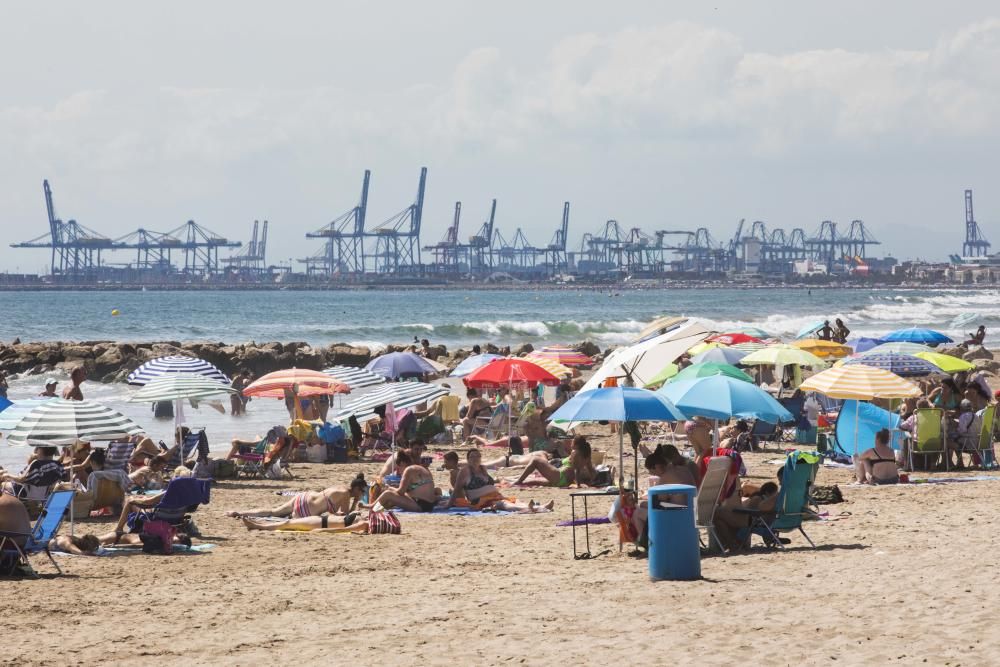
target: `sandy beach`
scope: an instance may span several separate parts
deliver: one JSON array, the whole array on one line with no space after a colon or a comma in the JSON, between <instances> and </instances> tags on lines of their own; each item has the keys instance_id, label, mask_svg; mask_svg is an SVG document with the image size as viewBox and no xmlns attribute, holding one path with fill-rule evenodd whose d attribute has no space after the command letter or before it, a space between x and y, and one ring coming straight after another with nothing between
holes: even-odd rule
<instances>
[{"instance_id":1,"label":"sandy beach","mask_svg":"<svg viewBox=\"0 0 1000 667\"><path fill-rule=\"evenodd\" d=\"M359 470L374 475L375 464L295 464L295 481L222 480L212 489L212 503L194 515L212 551L192 556L57 557L67 575L58 578L50 564L35 558L41 580L3 581L9 612L5 616L3 664L241 664L289 660L302 664L599 664L611 662L731 664L748 658L759 664L997 664L1000 644L989 632L1000 594L989 578L998 542L994 504L1000 480L884 487L850 486L850 470L822 468L817 483L841 485L846 503L821 506L834 519L807 524L816 550L796 535L785 551L705 558L700 582L649 582L646 562L618 552L616 529L608 525L591 526L593 560L572 560L571 529L554 525L571 516L568 489L517 489L519 499L557 500L554 514L462 517L401 514L402 536L250 533L226 511L277 502L276 491L346 484ZM780 449L746 456L750 482L773 478ZM595 442L614 456L616 439L594 426ZM111 518L77 523L77 530L108 530ZM602 515L608 504L602 500L591 505ZM448 482L434 464L436 483Z\"/></svg>"}]
</instances>

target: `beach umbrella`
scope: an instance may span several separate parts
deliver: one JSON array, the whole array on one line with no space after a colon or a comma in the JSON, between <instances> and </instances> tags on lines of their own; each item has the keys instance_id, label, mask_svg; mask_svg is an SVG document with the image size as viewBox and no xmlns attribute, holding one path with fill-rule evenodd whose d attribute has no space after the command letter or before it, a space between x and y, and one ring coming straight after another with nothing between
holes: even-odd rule
<instances>
[{"instance_id":1,"label":"beach umbrella","mask_svg":"<svg viewBox=\"0 0 1000 667\"><path fill-rule=\"evenodd\" d=\"M763 343L760 339L744 333L736 332L729 333L717 334L709 337L705 341L718 342L728 346L731 346L742 343Z\"/></svg>"},{"instance_id":2,"label":"beach umbrella","mask_svg":"<svg viewBox=\"0 0 1000 667\"><path fill-rule=\"evenodd\" d=\"M295 396L302 397L337 394L350 392L350 387L345 383L341 382L330 376L318 371L292 368L273 372L263 376L246 387L243 391L244 396L275 398L284 398L286 390L292 392Z\"/></svg>"},{"instance_id":3,"label":"beach umbrella","mask_svg":"<svg viewBox=\"0 0 1000 667\"><path fill-rule=\"evenodd\" d=\"M429 373L435 373L439 371L423 357L411 352L392 352L378 357L372 360L366 365L365 369L389 379L397 379L407 377L419 377Z\"/></svg>"},{"instance_id":4,"label":"beach umbrella","mask_svg":"<svg viewBox=\"0 0 1000 667\"><path fill-rule=\"evenodd\" d=\"M53 399L55 397L40 397L36 398L22 399L13 402L7 401L7 405L0 410L0 431L11 431L22 418L36 407Z\"/></svg>"},{"instance_id":5,"label":"beach umbrella","mask_svg":"<svg viewBox=\"0 0 1000 667\"><path fill-rule=\"evenodd\" d=\"M53 446L69 446L80 442L111 441L129 437L144 432L137 424L119 412L95 401L71 401L58 398L50 398L31 409L15 424L8 437L8 443L14 445Z\"/></svg>"},{"instance_id":6,"label":"beach umbrella","mask_svg":"<svg viewBox=\"0 0 1000 667\"><path fill-rule=\"evenodd\" d=\"M713 439L713 454L718 446L718 421L735 417L761 420L772 424L794 419L791 413L769 394L754 384L724 375L715 375L707 377L670 383L663 386L658 392L666 397L688 417L701 416L715 420Z\"/></svg>"},{"instance_id":7,"label":"beach umbrella","mask_svg":"<svg viewBox=\"0 0 1000 667\"><path fill-rule=\"evenodd\" d=\"M636 386L642 386L646 384L669 363L676 361L687 349L711 334L710 330L697 320L687 320L675 328L662 334L626 347L616 348L609 353L602 364L585 383L581 391L597 388L608 377L624 377Z\"/></svg>"},{"instance_id":8,"label":"beach umbrella","mask_svg":"<svg viewBox=\"0 0 1000 667\"><path fill-rule=\"evenodd\" d=\"M846 344L854 350L854 352L859 354L867 352L880 345L883 341L880 339L865 337L861 337L848 341Z\"/></svg>"},{"instance_id":9,"label":"beach umbrella","mask_svg":"<svg viewBox=\"0 0 1000 667\"><path fill-rule=\"evenodd\" d=\"M814 334L824 327L826 322L823 320L816 320L800 329L795 338L798 339L802 339Z\"/></svg>"},{"instance_id":10,"label":"beach umbrella","mask_svg":"<svg viewBox=\"0 0 1000 667\"><path fill-rule=\"evenodd\" d=\"M330 367L322 370L323 373L342 383L346 384L352 391L384 383L386 381L384 377L361 368L341 365Z\"/></svg>"},{"instance_id":11,"label":"beach umbrella","mask_svg":"<svg viewBox=\"0 0 1000 667\"><path fill-rule=\"evenodd\" d=\"M531 358L548 359L556 362L564 366L591 366L595 361L589 356L567 346L556 346L546 346L539 350L528 353L527 358Z\"/></svg>"},{"instance_id":12,"label":"beach umbrella","mask_svg":"<svg viewBox=\"0 0 1000 667\"><path fill-rule=\"evenodd\" d=\"M715 375L725 375L740 380L753 383L753 379L743 371L730 364L711 362L705 363L693 364L683 369L669 380L670 383Z\"/></svg>"},{"instance_id":13,"label":"beach umbrella","mask_svg":"<svg viewBox=\"0 0 1000 667\"><path fill-rule=\"evenodd\" d=\"M887 343L883 343L868 350L863 354L889 353L914 355L919 352L933 352L933 349L928 346L916 343L898 342L891 342Z\"/></svg>"},{"instance_id":14,"label":"beach umbrella","mask_svg":"<svg viewBox=\"0 0 1000 667\"><path fill-rule=\"evenodd\" d=\"M913 383L885 370L862 364L846 364L820 372L805 380L799 387L802 392L815 391L833 398L869 400L875 398L915 398L921 395L920 389Z\"/></svg>"},{"instance_id":15,"label":"beach umbrella","mask_svg":"<svg viewBox=\"0 0 1000 667\"><path fill-rule=\"evenodd\" d=\"M771 334L757 327L751 327L739 327L733 330L736 332L743 333L761 340L769 339L772 338Z\"/></svg>"},{"instance_id":16,"label":"beach umbrella","mask_svg":"<svg viewBox=\"0 0 1000 667\"><path fill-rule=\"evenodd\" d=\"M685 415L679 410L665 397L654 392L639 388L618 386L596 389L580 392L555 411L549 419L553 422L582 422L605 421L611 422L674 421L685 419ZM618 429L619 433L619 486L624 487L624 427ZM635 479L638 479L638 456L635 456Z\"/></svg>"},{"instance_id":17,"label":"beach umbrella","mask_svg":"<svg viewBox=\"0 0 1000 667\"><path fill-rule=\"evenodd\" d=\"M784 366L793 365L815 367L824 367L827 363L815 355L792 345L779 344L767 347L749 354L741 359L740 364L745 366L758 365L765 365Z\"/></svg>"},{"instance_id":18,"label":"beach umbrella","mask_svg":"<svg viewBox=\"0 0 1000 667\"><path fill-rule=\"evenodd\" d=\"M580 372L563 365L554 360L546 358L540 358L533 355L533 353L530 353L523 358L543 368L561 379L567 377L571 377L579 374Z\"/></svg>"},{"instance_id":19,"label":"beach umbrella","mask_svg":"<svg viewBox=\"0 0 1000 667\"><path fill-rule=\"evenodd\" d=\"M550 386L556 386L560 384L560 378L535 363L522 358L509 357L491 361L475 370L463 378L463 382L469 387L476 388L491 388L512 387L516 385L526 385L530 387L535 387L539 384Z\"/></svg>"},{"instance_id":20,"label":"beach umbrella","mask_svg":"<svg viewBox=\"0 0 1000 667\"><path fill-rule=\"evenodd\" d=\"M240 393L228 384L206 376L185 374L175 374L164 376L149 382L126 398L128 402L152 402L206 399L226 394L235 394Z\"/></svg>"},{"instance_id":21,"label":"beach umbrella","mask_svg":"<svg viewBox=\"0 0 1000 667\"><path fill-rule=\"evenodd\" d=\"M975 365L965 360L950 355L933 352L917 352L912 355L931 363L944 372L949 374L972 370L975 368ZM2 413L0 413L0 419L2 419Z\"/></svg>"},{"instance_id":22,"label":"beach umbrella","mask_svg":"<svg viewBox=\"0 0 1000 667\"><path fill-rule=\"evenodd\" d=\"M420 382L401 382L399 383L386 383L363 395L346 402L331 418L331 422L341 420L353 415L360 421L366 421L372 418L376 407L391 403L395 409L409 408L450 394L450 388L442 385Z\"/></svg>"},{"instance_id":23,"label":"beach umbrella","mask_svg":"<svg viewBox=\"0 0 1000 667\"><path fill-rule=\"evenodd\" d=\"M733 365L740 363L749 353L745 351L733 348L720 347L707 350L692 357L691 361L693 365L708 363L726 364Z\"/></svg>"},{"instance_id":24,"label":"beach umbrella","mask_svg":"<svg viewBox=\"0 0 1000 667\"><path fill-rule=\"evenodd\" d=\"M478 368L493 360L503 358L502 355L494 354L481 354L470 356L463 360L455 369L451 371L450 376L455 377L463 377Z\"/></svg>"},{"instance_id":25,"label":"beach umbrella","mask_svg":"<svg viewBox=\"0 0 1000 667\"><path fill-rule=\"evenodd\" d=\"M673 316L663 316L655 320L643 328L635 338L635 342L640 342L644 340L665 334L677 328L686 322L688 318Z\"/></svg>"},{"instance_id":26,"label":"beach umbrella","mask_svg":"<svg viewBox=\"0 0 1000 667\"><path fill-rule=\"evenodd\" d=\"M843 365L861 364L885 370L901 377L917 377L940 374L941 370L931 362L911 355L885 353L887 354L868 354L843 360Z\"/></svg>"},{"instance_id":27,"label":"beach umbrella","mask_svg":"<svg viewBox=\"0 0 1000 667\"><path fill-rule=\"evenodd\" d=\"M738 343L731 346L734 349L740 350L748 353L757 351L768 347L767 343L762 341L758 342L750 342Z\"/></svg>"},{"instance_id":28,"label":"beach umbrella","mask_svg":"<svg viewBox=\"0 0 1000 667\"><path fill-rule=\"evenodd\" d=\"M128 384L141 386L155 379L172 374L201 375L229 384L230 380L222 371L212 364L200 358L175 355L169 355L150 360L141 365L128 375L126 380Z\"/></svg>"},{"instance_id":29,"label":"beach umbrella","mask_svg":"<svg viewBox=\"0 0 1000 667\"><path fill-rule=\"evenodd\" d=\"M646 383L645 387L646 389L658 387L672 377L676 376L679 371L679 367L674 363L669 363L658 373Z\"/></svg>"},{"instance_id":30,"label":"beach umbrella","mask_svg":"<svg viewBox=\"0 0 1000 667\"><path fill-rule=\"evenodd\" d=\"M904 342L931 345L935 345L954 342L951 338L940 332L928 329L915 327L911 327L894 331L882 337L882 340L889 342Z\"/></svg>"},{"instance_id":31,"label":"beach umbrella","mask_svg":"<svg viewBox=\"0 0 1000 667\"><path fill-rule=\"evenodd\" d=\"M692 357L701 353L712 349L728 347L726 344L719 342L706 340L693 345L685 352Z\"/></svg>"},{"instance_id":32,"label":"beach umbrella","mask_svg":"<svg viewBox=\"0 0 1000 667\"><path fill-rule=\"evenodd\" d=\"M852 354L853 350L848 346L831 341L815 339L794 340L790 345L806 351L820 358L841 358L846 357Z\"/></svg>"}]
</instances>

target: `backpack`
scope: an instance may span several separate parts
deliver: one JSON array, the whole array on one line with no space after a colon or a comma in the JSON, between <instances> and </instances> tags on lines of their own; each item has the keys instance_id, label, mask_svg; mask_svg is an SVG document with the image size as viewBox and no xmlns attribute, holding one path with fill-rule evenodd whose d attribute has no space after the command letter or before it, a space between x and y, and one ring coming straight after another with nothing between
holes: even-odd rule
<instances>
[{"instance_id":1,"label":"backpack","mask_svg":"<svg viewBox=\"0 0 1000 667\"><path fill-rule=\"evenodd\" d=\"M837 485L827 486L821 486L815 485L811 487L810 494L812 501L817 504L837 504L845 501L841 491Z\"/></svg>"},{"instance_id":2,"label":"backpack","mask_svg":"<svg viewBox=\"0 0 1000 667\"><path fill-rule=\"evenodd\" d=\"M147 520L143 522L140 538L142 542L142 550L144 553L161 554L171 554L173 549L173 539L176 533L175 528L165 521L159 520Z\"/></svg>"}]
</instances>

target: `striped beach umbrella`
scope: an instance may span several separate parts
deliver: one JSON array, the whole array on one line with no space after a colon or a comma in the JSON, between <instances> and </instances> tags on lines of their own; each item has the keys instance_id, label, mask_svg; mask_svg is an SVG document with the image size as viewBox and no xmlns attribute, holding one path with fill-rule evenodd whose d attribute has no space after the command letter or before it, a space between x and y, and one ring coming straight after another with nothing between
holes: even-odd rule
<instances>
[{"instance_id":1,"label":"striped beach umbrella","mask_svg":"<svg viewBox=\"0 0 1000 667\"><path fill-rule=\"evenodd\" d=\"M870 353L843 360L843 365L861 364L885 370L901 377L918 377L943 373L940 369L929 361L911 355L899 354L874 354Z\"/></svg>"},{"instance_id":2,"label":"striped beach umbrella","mask_svg":"<svg viewBox=\"0 0 1000 667\"><path fill-rule=\"evenodd\" d=\"M377 385L385 382L385 378L362 368L339 365L324 369L323 373L349 386L352 391L358 389Z\"/></svg>"},{"instance_id":3,"label":"striped beach umbrella","mask_svg":"<svg viewBox=\"0 0 1000 667\"><path fill-rule=\"evenodd\" d=\"M151 381L127 398L128 402L150 402L173 401L187 399L204 399L216 397L226 394L235 394L239 392L229 385L218 380L200 375L182 374L174 374L161 377Z\"/></svg>"},{"instance_id":4,"label":"striped beach umbrella","mask_svg":"<svg viewBox=\"0 0 1000 667\"><path fill-rule=\"evenodd\" d=\"M552 359L535 356L535 353L529 353L524 358L548 371L557 377L562 378L568 376L572 377L578 374L578 372Z\"/></svg>"},{"instance_id":5,"label":"striped beach umbrella","mask_svg":"<svg viewBox=\"0 0 1000 667\"><path fill-rule=\"evenodd\" d=\"M869 400L875 398L915 398L921 395L920 389L913 383L885 370L862 364L846 364L819 373L805 380L799 387L802 392L815 391L835 399L846 399Z\"/></svg>"},{"instance_id":6,"label":"striped beach umbrella","mask_svg":"<svg viewBox=\"0 0 1000 667\"><path fill-rule=\"evenodd\" d=\"M738 343L731 346L734 349L741 350L747 352L754 352L768 347L767 343L761 341L756 342L748 342Z\"/></svg>"},{"instance_id":7,"label":"striped beach umbrella","mask_svg":"<svg viewBox=\"0 0 1000 667\"><path fill-rule=\"evenodd\" d=\"M15 445L52 446L68 446L80 442L109 441L129 437L144 431L130 419L119 412L95 401L70 401L55 397L37 406L21 418L8 436L8 443Z\"/></svg>"},{"instance_id":8,"label":"striped beach umbrella","mask_svg":"<svg viewBox=\"0 0 1000 667\"><path fill-rule=\"evenodd\" d=\"M127 376L127 384L142 386L153 380L167 375L178 374L198 375L214 379L229 384L231 380L222 371L212 364L200 358L174 355L157 358L144 363Z\"/></svg>"},{"instance_id":9,"label":"striped beach umbrella","mask_svg":"<svg viewBox=\"0 0 1000 667\"><path fill-rule=\"evenodd\" d=\"M450 394L450 389L441 385L419 382L399 382L384 384L364 395L345 403L334 415L330 417L330 421L342 420L353 414L359 421L365 421L372 418L376 407L390 403L397 409L410 408L425 402Z\"/></svg>"},{"instance_id":10,"label":"striped beach umbrella","mask_svg":"<svg viewBox=\"0 0 1000 667\"><path fill-rule=\"evenodd\" d=\"M301 397L346 393L350 393L350 387L345 383L318 371L292 368L267 374L252 383L243 390L243 394L247 396L274 398L284 398L286 389Z\"/></svg>"},{"instance_id":11,"label":"striped beach umbrella","mask_svg":"<svg viewBox=\"0 0 1000 667\"><path fill-rule=\"evenodd\" d=\"M880 344L867 350L864 354L889 353L904 354L915 355L920 352L932 352L933 350L928 346L916 343L900 342L889 342Z\"/></svg>"},{"instance_id":12,"label":"striped beach umbrella","mask_svg":"<svg viewBox=\"0 0 1000 667\"><path fill-rule=\"evenodd\" d=\"M595 361L589 356L567 346L556 345L554 346L546 346L539 350L534 351L525 356L535 359L548 359L554 361L563 366L591 366Z\"/></svg>"}]
</instances>

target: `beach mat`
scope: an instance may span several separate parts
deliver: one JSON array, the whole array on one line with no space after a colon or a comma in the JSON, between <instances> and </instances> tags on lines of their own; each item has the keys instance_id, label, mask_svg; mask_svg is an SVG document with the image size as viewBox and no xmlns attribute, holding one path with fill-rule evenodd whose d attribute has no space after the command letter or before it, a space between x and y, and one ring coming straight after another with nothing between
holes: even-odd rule
<instances>
[{"instance_id":1,"label":"beach mat","mask_svg":"<svg viewBox=\"0 0 1000 667\"><path fill-rule=\"evenodd\" d=\"M60 551L53 551L52 554L56 556L87 557L110 557L132 555L155 555L153 554L145 554L142 550L141 544L134 546L101 546L96 553L91 556L78 555ZM174 545L172 555L198 555L206 553L215 548L214 544L206 543L188 547L184 545Z\"/></svg>"}]
</instances>

